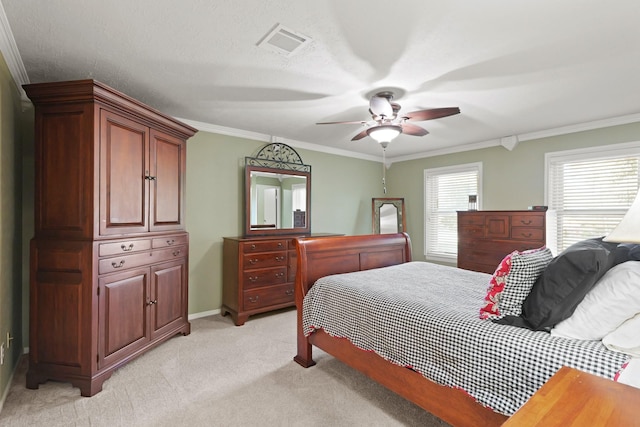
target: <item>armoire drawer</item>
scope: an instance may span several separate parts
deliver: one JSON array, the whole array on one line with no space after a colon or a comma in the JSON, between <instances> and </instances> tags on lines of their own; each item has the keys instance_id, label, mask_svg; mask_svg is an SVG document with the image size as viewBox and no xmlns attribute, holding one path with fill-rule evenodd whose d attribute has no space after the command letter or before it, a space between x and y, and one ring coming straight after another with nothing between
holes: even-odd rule
<instances>
[{"instance_id":1,"label":"armoire drawer","mask_svg":"<svg viewBox=\"0 0 640 427\"><path fill-rule=\"evenodd\" d=\"M119 242L101 243L99 246L99 256L101 257L115 255L124 255L135 252L145 251L151 249L151 239L136 239L138 240L117 241Z\"/></svg>"},{"instance_id":2,"label":"armoire drawer","mask_svg":"<svg viewBox=\"0 0 640 427\"><path fill-rule=\"evenodd\" d=\"M252 310L279 304L294 303L294 288L293 284L282 284L284 285L271 286L264 288L253 289L244 292L243 304L245 310Z\"/></svg>"},{"instance_id":3,"label":"armoire drawer","mask_svg":"<svg viewBox=\"0 0 640 427\"><path fill-rule=\"evenodd\" d=\"M252 270L245 271L243 274L244 288L247 289L272 285L284 284L287 280L287 267L283 267Z\"/></svg>"},{"instance_id":4,"label":"armoire drawer","mask_svg":"<svg viewBox=\"0 0 640 427\"><path fill-rule=\"evenodd\" d=\"M128 255L99 259L98 274L105 274L125 270L131 268L153 264L174 259L180 257L185 256L187 252L187 246L178 246L178 247L155 250Z\"/></svg>"},{"instance_id":5,"label":"armoire drawer","mask_svg":"<svg viewBox=\"0 0 640 427\"><path fill-rule=\"evenodd\" d=\"M188 235L168 235L170 236L165 236L158 238L154 238L152 242L152 248L156 249L157 248L170 247L182 245L188 243Z\"/></svg>"}]
</instances>

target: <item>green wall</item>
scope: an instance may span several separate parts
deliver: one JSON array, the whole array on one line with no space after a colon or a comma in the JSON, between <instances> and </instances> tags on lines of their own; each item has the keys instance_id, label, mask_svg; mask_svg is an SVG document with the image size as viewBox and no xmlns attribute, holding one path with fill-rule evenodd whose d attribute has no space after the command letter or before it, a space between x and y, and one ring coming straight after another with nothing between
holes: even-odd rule
<instances>
[{"instance_id":1,"label":"green wall","mask_svg":"<svg viewBox=\"0 0 640 427\"><path fill-rule=\"evenodd\" d=\"M545 165L545 153L559 151L628 142L640 141L640 123L629 124L527 141L519 143L512 152L502 146L394 163L387 172L387 180L390 197L405 197L407 229L412 241L414 259L424 261L424 169L477 162L482 162L483 209L508 210L527 209L529 205L544 205Z\"/></svg>"},{"instance_id":2,"label":"green wall","mask_svg":"<svg viewBox=\"0 0 640 427\"><path fill-rule=\"evenodd\" d=\"M24 261L21 255L21 166L19 134L20 97L3 57L0 56L0 248L0 342L5 346L5 361L0 368L0 397L4 397L15 368L22 352L22 304L21 265ZM8 332L13 338L9 344L7 336Z\"/></svg>"},{"instance_id":3,"label":"green wall","mask_svg":"<svg viewBox=\"0 0 640 427\"><path fill-rule=\"evenodd\" d=\"M189 140L187 152L187 229L190 234L189 285L189 313L208 313L220 309L222 294L222 238L226 236L238 236L243 234L244 202L244 159L255 155L266 143L253 140L210 133L201 131ZM381 169L379 163L295 148L305 164L311 165L311 232L316 233L365 234L371 233L371 197L381 197Z\"/></svg>"}]
</instances>

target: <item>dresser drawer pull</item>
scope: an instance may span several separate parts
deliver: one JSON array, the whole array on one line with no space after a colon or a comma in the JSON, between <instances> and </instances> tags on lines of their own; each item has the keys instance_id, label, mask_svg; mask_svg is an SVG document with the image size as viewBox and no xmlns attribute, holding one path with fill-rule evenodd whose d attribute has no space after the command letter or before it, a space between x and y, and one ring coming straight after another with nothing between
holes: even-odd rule
<instances>
[{"instance_id":1,"label":"dresser drawer pull","mask_svg":"<svg viewBox=\"0 0 640 427\"><path fill-rule=\"evenodd\" d=\"M289 296L293 295L294 294L294 290L293 289L289 289L285 291L285 294Z\"/></svg>"},{"instance_id":2,"label":"dresser drawer pull","mask_svg":"<svg viewBox=\"0 0 640 427\"><path fill-rule=\"evenodd\" d=\"M122 251L127 252L131 251L133 249L134 245L134 243L131 243L128 247L123 244L121 246Z\"/></svg>"},{"instance_id":3,"label":"dresser drawer pull","mask_svg":"<svg viewBox=\"0 0 640 427\"><path fill-rule=\"evenodd\" d=\"M285 257L283 256L277 256L275 257L276 261L281 262L285 260Z\"/></svg>"},{"instance_id":4,"label":"dresser drawer pull","mask_svg":"<svg viewBox=\"0 0 640 427\"><path fill-rule=\"evenodd\" d=\"M256 282L259 278L259 276L249 276L249 281L254 282Z\"/></svg>"},{"instance_id":5,"label":"dresser drawer pull","mask_svg":"<svg viewBox=\"0 0 640 427\"><path fill-rule=\"evenodd\" d=\"M121 260L117 265L116 262L112 262L111 264L114 269L120 268L124 266L125 262L125 260Z\"/></svg>"},{"instance_id":6,"label":"dresser drawer pull","mask_svg":"<svg viewBox=\"0 0 640 427\"><path fill-rule=\"evenodd\" d=\"M148 306L157 304L157 300L151 300L153 301L148 301L147 304Z\"/></svg>"},{"instance_id":7,"label":"dresser drawer pull","mask_svg":"<svg viewBox=\"0 0 640 427\"><path fill-rule=\"evenodd\" d=\"M172 252L173 256L177 256L181 254L181 249L178 249Z\"/></svg>"},{"instance_id":8,"label":"dresser drawer pull","mask_svg":"<svg viewBox=\"0 0 640 427\"><path fill-rule=\"evenodd\" d=\"M259 263L259 259L249 259L249 263L252 264L252 265L257 263L258 261Z\"/></svg>"},{"instance_id":9,"label":"dresser drawer pull","mask_svg":"<svg viewBox=\"0 0 640 427\"><path fill-rule=\"evenodd\" d=\"M280 278L284 277L284 272L278 272L280 273L276 273L275 276L276 278Z\"/></svg>"},{"instance_id":10,"label":"dresser drawer pull","mask_svg":"<svg viewBox=\"0 0 640 427\"><path fill-rule=\"evenodd\" d=\"M167 245L171 246L172 245L173 245L175 241L174 239L169 239L171 240L166 240Z\"/></svg>"},{"instance_id":11,"label":"dresser drawer pull","mask_svg":"<svg viewBox=\"0 0 640 427\"><path fill-rule=\"evenodd\" d=\"M520 220L521 224L526 225L530 225L532 222L532 220Z\"/></svg>"},{"instance_id":12,"label":"dresser drawer pull","mask_svg":"<svg viewBox=\"0 0 640 427\"><path fill-rule=\"evenodd\" d=\"M255 297L250 296L249 298L249 302L251 303L255 303L258 302L259 298L259 296L255 296Z\"/></svg>"},{"instance_id":13,"label":"dresser drawer pull","mask_svg":"<svg viewBox=\"0 0 640 427\"><path fill-rule=\"evenodd\" d=\"M255 250L256 249L256 245L254 244L252 244L251 247L252 250Z\"/></svg>"},{"instance_id":14,"label":"dresser drawer pull","mask_svg":"<svg viewBox=\"0 0 640 427\"><path fill-rule=\"evenodd\" d=\"M521 233L521 236L526 238L530 238L532 237L532 233Z\"/></svg>"},{"instance_id":15,"label":"dresser drawer pull","mask_svg":"<svg viewBox=\"0 0 640 427\"><path fill-rule=\"evenodd\" d=\"M278 246L280 249L283 245L282 242L278 242Z\"/></svg>"}]
</instances>

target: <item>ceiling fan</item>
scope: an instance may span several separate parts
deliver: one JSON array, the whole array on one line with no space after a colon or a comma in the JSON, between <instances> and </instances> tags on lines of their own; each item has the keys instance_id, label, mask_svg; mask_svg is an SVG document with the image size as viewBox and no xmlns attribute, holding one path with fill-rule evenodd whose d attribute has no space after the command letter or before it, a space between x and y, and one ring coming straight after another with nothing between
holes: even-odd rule
<instances>
[{"instance_id":1,"label":"ceiling fan","mask_svg":"<svg viewBox=\"0 0 640 427\"><path fill-rule=\"evenodd\" d=\"M353 137L352 141L359 140L367 136L371 137L381 144L383 148L387 147L388 143L400 134L416 136L423 136L429 133L426 129L408 122L413 121L423 121L437 119L461 113L460 109L456 107L437 108L413 111L399 116L401 106L393 101L394 92L388 91L381 91L371 97L369 107L369 111L372 116L372 120L363 121L324 122L316 124L361 124L368 127Z\"/></svg>"}]
</instances>

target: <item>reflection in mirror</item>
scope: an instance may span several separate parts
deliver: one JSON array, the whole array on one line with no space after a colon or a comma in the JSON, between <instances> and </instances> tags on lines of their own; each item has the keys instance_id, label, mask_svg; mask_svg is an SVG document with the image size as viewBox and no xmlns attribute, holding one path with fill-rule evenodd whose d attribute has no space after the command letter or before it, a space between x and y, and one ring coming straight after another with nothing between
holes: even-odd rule
<instances>
[{"instance_id":1,"label":"reflection in mirror","mask_svg":"<svg viewBox=\"0 0 640 427\"><path fill-rule=\"evenodd\" d=\"M381 205L379 209L380 215L379 224L380 222L380 234L398 233L398 211L397 207L390 203L386 203Z\"/></svg>"},{"instance_id":2,"label":"reflection in mirror","mask_svg":"<svg viewBox=\"0 0 640 427\"><path fill-rule=\"evenodd\" d=\"M372 201L372 216L373 234L383 234L398 233L406 231L404 208L404 199L400 198L374 198Z\"/></svg>"},{"instance_id":3,"label":"reflection in mirror","mask_svg":"<svg viewBox=\"0 0 640 427\"><path fill-rule=\"evenodd\" d=\"M250 229L268 229L297 228L306 226L307 198L307 178L303 176L292 175L287 173L278 173L258 171L251 171L250 176Z\"/></svg>"}]
</instances>

